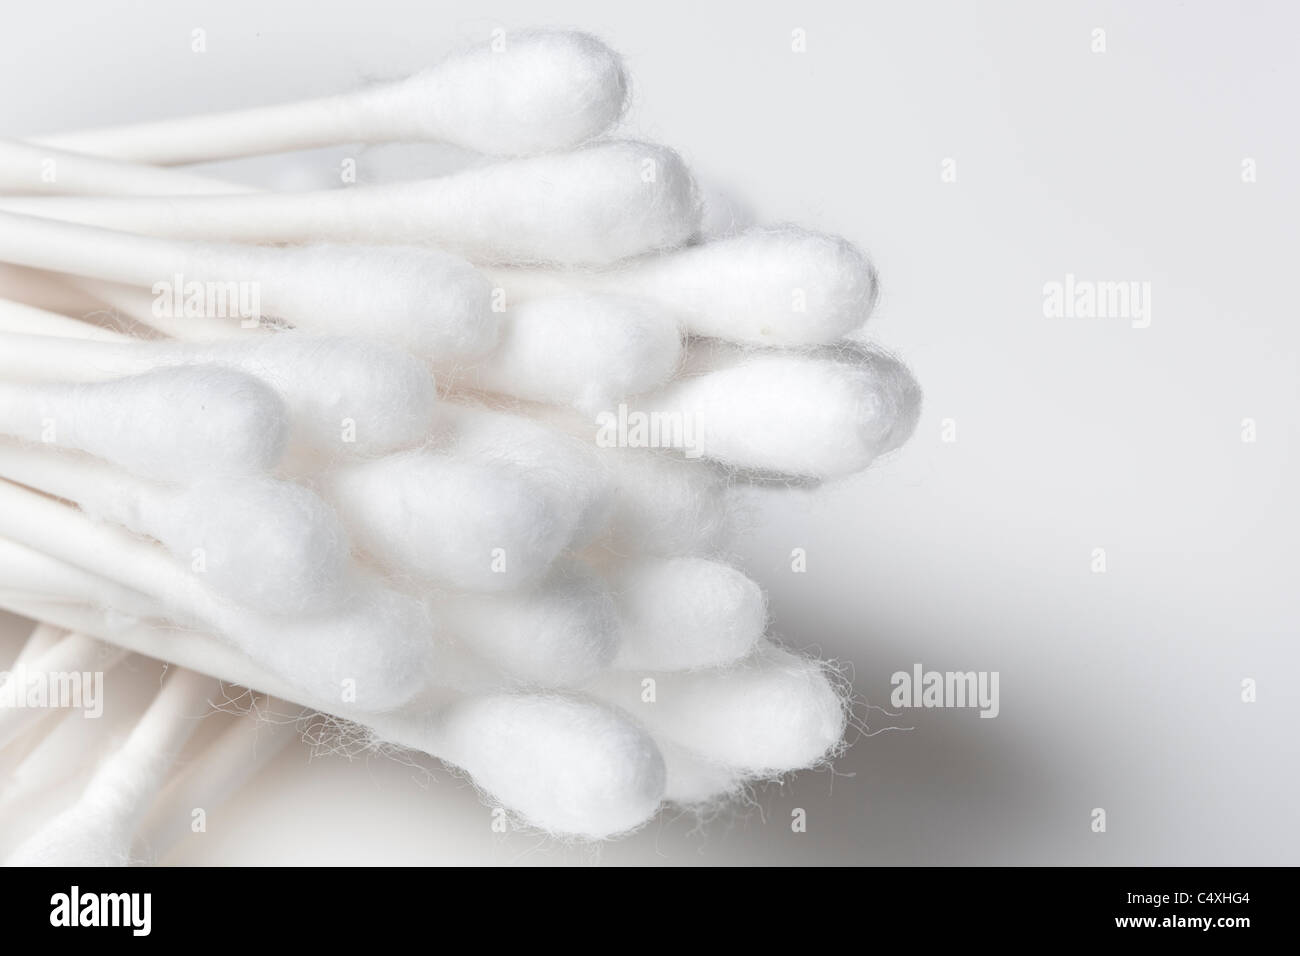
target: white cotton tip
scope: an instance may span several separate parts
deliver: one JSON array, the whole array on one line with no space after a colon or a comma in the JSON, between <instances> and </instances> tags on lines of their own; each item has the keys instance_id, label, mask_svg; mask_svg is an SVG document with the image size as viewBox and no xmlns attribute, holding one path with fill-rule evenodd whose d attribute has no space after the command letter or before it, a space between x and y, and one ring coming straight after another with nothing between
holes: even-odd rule
<instances>
[{"instance_id":1,"label":"white cotton tip","mask_svg":"<svg viewBox=\"0 0 1300 956\"><path fill-rule=\"evenodd\" d=\"M405 348L417 355L439 361L478 358L498 342L500 316L491 310L491 286L487 279L462 260L434 249L408 246L324 245L283 248L261 248L248 252L242 276L259 284L262 313L280 318L305 331L335 335L370 336ZM205 272L200 255L187 278L199 277ZM229 280L231 276L204 276L208 278Z\"/></svg>"},{"instance_id":2,"label":"white cotton tip","mask_svg":"<svg viewBox=\"0 0 1300 956\"><path fill-rule=\"evenodd\" d=\"M620 621L614 600L601 577L572 562L557 565L543 582L526 590L492 594L448 594L435 601L433 613L438 631L450 642L475 654L511 682L542 687L566 687L581 683L608 666L615 657L620 639Z\"/></svg>"},{"instance_id":3,"label":"white cotton tip","mask_svg":"<svg viewBox=\"0 0 1300 956\"><path fill-rule=\"evenodd\" d=\"M727 479L706 461L684 461L677 457L635 448L602 448L599 453L611 479L610 505L601 544L615 554L681 555L691 553L711 553L721 550L737 524Z\"/></svg>"},{"instance_id":4,"label":"white cotton tip","mask_svg":"<svg viewBox=\"0 0 1300 956\"><path fill-rule=\"evenodd\" d=\"M399 84L377 91L375 98L393 118L393 123L409 140L438 139L483 153L502 155L535 154L570 148L604 132L621 116L627 99L627 80L619 56L590 34L565 31L530 31L506 36L501 45L487 44L473 48Z\"/></svg>"},{"instance_id":5,"label":"white cotton tip","mask_svg":"<svg viewBox=\"0 0 1300 956\"><path fill-rule=\"evenodd\" d=\"M698 375L682 377L645 401L652 411L681 422L687 448L744 471L827 480L866 469L876 457L900 446L911 434L919 417L921 392L914 378L900 362L882 353L844 349L837 358L775 352L741 353L730 363Z\"/></svg>"},{"instance_id":6,"label":"white cotton tip","mask_svg":"<svg viewBox=\"0 0 1300 956\"><path fill-rule=\"evenodd\" d=\"M476 784L531 825L554 834L596 839L607 838L636 828L648 820L659 806L665 787L664 762L652 739L625 714L591 701L556 695L495 695L462 699L441 715L436 753L468 772Z\"/></svg>"},{"instance_id":7,"label":"white cotton tip","mask_svg":"<svg viewBox=\"0 0 1300 956\"><path fill-rule=\"evenodd\" d=\"M139 489L135 495L102 500L105 516L159 541L212 589L250 608L273 613L296 614L335 604L351 570L349 538L334 511L316 493L296 484L263 477L203 479L178 489Z\"/></svg>"},{"instance_id":8,"label":"white cotton tip","mask_svg":"<svg viewBox=\"0 0 1300 956\"><path fill-rule=\"evenodd\" d=\"M427 436L433 420L436 393L434 379L425 364L401 348L363 337L319 337L284 332L235 343L195 348L198 356L228 362L270 384L286 402L293 427L293 439L321 452L364 456L381 454L414 444Z\"/></svg>"},{"instance_id":9,"label":"white cotton tip","mask_svg":"<svg viewBox=\"0 0 1300 956\"><path fill-rule=\"evenodd\" d=\"M666 770L666 784L664 800L684 807L701 809L740 793L745 785L744 775L736 771L704 759L679 746L661 740L656 742L664 758Z\"/></svg>"},{"instance_id":10,"label":"white cotton tip","mask_svg":"<svg viewBox=\"0 0 1300 956\"><path fill-rule=\"evenodd\" d=\"M42 826L14 850L4 861L4 867L123 867L131 863L130 852L132 837L130 824L110 807L78 803L61 812Z\"/></svg>"},{"instance_id":11,"label":"white cotton tip","mask_svg":"<svg viewBox=\"0 0 1300 956\"><path fill-rule=\"evenodd\" d=\"M576 266L608 264L636 255L680 246L698 229L701 209L694 180L678 154L666 147L642 142L620 141L597 144L572 152L497 163L458 173L431 184L429 198L430 233L440 245L479 263L551 263Z\"/></svg>"},{"instance_id":12,"label":"white cotton tip","mask_svg":"<svg viewBox=\"0 0 1300 956\"><path fill-rule=\"evenodd\" d=\"M378 581L362 577L340 596L340 608L307 615L273 615L260 613L217 600L192 600L193 610L232 643L280 677L321 700L350 701L362 712L385 712L401 707L427 686L433 658L433 626L425 602L387 588Z\"/></svg>"},{"instance_id":13,"label":"white cotton tip","mask_svg":"<svg viewBox=\"0 0 1300 956\"><path fill-rule=\"evenodd\" d=\"M285 404L268 385L248 375L226 367L204 365L156 370L107 382L76 385L0 385L0 431L22 440L83 451L113 463L134 474L163 481L186 482L203 477L262 473L274 467L284 453L289 431Z\"/></svg>"},{"instance_id":14,"label":"white cotton tip","mask_svg":"<svg viewBox=\"0 0 1300 956\"><path fill-rule=\"evenodd\" d=\"M594 680L587 689L616 706L622 706L643 723L650 732L697 754L703 759L754 776L772 775L816 765L839 745L846 725L846 706L821 663L762 644L758 653L730 668L676 673L656 672L656 700L651 704L641 702L643 672L610 672Z\"/></svg>"},{"instance_id":15,"label":"white cotton tip","mask_svg":"<svg viewBox=\"0 0 1300 956\"><path fill-rule=\"evenodd\" d=\"M463 385L533 401L573 407L588 413L607 408L620 399L645 392L667 382L682 360L681 328L669 312L652 301L624 296L575 294L541 298L509 306L498 347L477 366L467 370Z\"/></svg>"},{"instance_id":16,"label":"white cotton tip","mask_svg":"<svg viewBox=\"0 0 1300 956\"><path fill-rule=\"evenodd\" d=\"M726 564L695 556L631 561L610 573L610 585L615 594L623 635L613 667L622 670L682 670L731 664L751 652L762 635L767 621L766 597L759 585L740 571Z\"/></svg>"},{"instance_id":17,"label":"white cotton tip","mask_svg":"<svg viewBox=\"0 0 1300 956\"><path fill-rule=\"evenodd\" d=\"M438 410L434 442L437 450L468 462L491 464L523 472L558 524L575 528L570 543L574 548L586 543L605 526L610 502L610 489L608 475L590 444L544 424L520 416L464 405L442 403Z\"/></svg>"},{"instance_id":18,"label":"white cotton tip","mask_svg":"<svg viewBox=\"0 0 1300 956\"><path fill-rule=\"evenodd\" d=\"M506 463L473 461L434 451L415 451L339 467L322 476L322 486L351 529L359 546L393 572L430 583L474 591L501 591L536 583L577 534L583 517L581 508L555 494L526 470Z\"/></svg>"},{"instance_id":19,"label":"white cotton tip","mask_svg":"<svg viewBox=\"0 0 1300 956\"><path fill-rule=\"evenodd\" d=\"M680 312L691 334L762 346L790 347L833 343L861 326L870 315L878 294L877 273L871 262L854 246L840 237L812 232L795 227L754 229L638 262L620 274L611 274L607 280L627 293L652 298Z\"/></svg>"}]
</instances>

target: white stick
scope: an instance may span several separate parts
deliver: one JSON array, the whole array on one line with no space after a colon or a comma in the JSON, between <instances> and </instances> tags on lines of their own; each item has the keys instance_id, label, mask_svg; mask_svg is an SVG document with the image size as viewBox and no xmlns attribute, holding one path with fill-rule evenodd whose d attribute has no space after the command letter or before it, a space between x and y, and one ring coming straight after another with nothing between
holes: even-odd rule
<instances>
[{"instance_id":1,"label":"white stick","mask_svg":"<svg viewBox=\"0 0 1300 956\"><path fill-rule=\"evenodd\" d=\"M0 688L0 696L10 692L22 696L27 692L21 682L32 675L54 675L77 674L79 682L82 675L111 669L121 654L106 653L106 646L96 639L78 634L69 634L53 647L32 661L15 665L5 686ZM15 702L14 706L0 707L0 749L5 747L23 733L50 715L58 712L58 702L49 702L43 707L31 707Z\"/></svg>"},{"instance_id":2,"label":"white stick","mask_svg":"<svg viewBox=\"0 0 1300 956\"><path fill-rule=\"evenodd\" d=\"M84 153L135 161L172 165L353 142L410 141L443 141L486 153L521 154L568 148L599 134L620 116L626 95L626 81L619 58L595 38L575 32L538 31L516 34L479 44L405 80L308 101L41 137L43 143Z\"/></svg>"},{"instance_id":3,"label":"white stick","mask_svg":"<svg viewBox=\"0 0 1300 956\"><path fill-rule=\"evenodd\" d=\"M252 190L237 185L183 171L129 163L8 140L0 140L0 192L58 195L157 195L184 194L233 194Z\"/></svg>"},{"instance_id":4,"label":"white stick","mask_svg":"<svg viewBox=\"0 0 1300 956\"><path fill-rule=\"evenodd\" d=\"M700 209L694 180L678 155L665 147L628 140L599 144L570 153L499 162L430 180L301 193L151 198L17 198L0 200L0 210L169 238L259 242L345 242L431 244L481 262L601 265L681 244L699 228Z\"/></svg>"},{"instance_id":5,"label":"white stick","mask_svg":"<svg viewBox=\"0 0 1300 956\"><path fill-rule=\"evenodd\" d=\"M58 643L67 634L63 630L43 623L37 622L11 665L11 670L21 665L30 663Z\"/></svg>"},{"instance_id":6,"label":"white stick","mask_svg":"<svg viewBox=\"0 0 1300 956\"><path fill-rule=\"evenodd\" d=\"M163 307L187 312L194 296L199 314L230 316L250 321L273 315L312 331L370 334L445 360L480 356L496 344L499 318L491 309L491 288L486 279L464 261L431 249L404 247L313 246L302 248L263 248L157 239L28 216L0 214L0 261L150 288Z\"/></svg>"},{"instance_id":7,"label":"white stick","mask_svg":"<svg viewBox=\"0 0 1300 956\"><path fill-rule=\"evenodd\" d=\"M259 697L250 710L236 717L224 731L169 781L138 830L135 844L148 859L160 860L192 829L195 811L201 810L207 818L268 765L293 742L301 740L300 722L310 712L278 700Z\"/></svg>"},{"instance_id":8,"label":"white stick","mask_svg":"<svg viewBox=\"0 0 1300 956\"><path fill-rule=\"evenodd\" d=\"M212 678L184 669L171 674L124 744L104 761L76 804L50 821L15 850L5 865L127 865L132 837L140 819L165 782L168 770L197 726L199 717L209 709L208 699L218 687Z\"/></svg>"}]
</instances>

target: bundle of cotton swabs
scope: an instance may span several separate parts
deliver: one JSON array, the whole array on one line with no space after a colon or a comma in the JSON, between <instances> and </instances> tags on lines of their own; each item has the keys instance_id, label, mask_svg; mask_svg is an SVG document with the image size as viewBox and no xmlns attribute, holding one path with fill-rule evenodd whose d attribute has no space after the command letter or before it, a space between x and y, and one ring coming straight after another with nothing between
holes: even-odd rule
<instances>
[{"instance_id":1,"label":"bundle of cotton swabs","mask_svg":"<svg viewBox=\"0 0 1300 956\"><path fill-rule=\"evenodd\" d=\"M24 285L113 308L44 311L36 294L0 306L0 606L40 623L21 656L32 670L80 672L109 667L127 651L172 664L160 689L72 806L22 836L13 863L125 863L164 848L180 817L228 792L251 771L256 707L178 772L174 761L207 706L237 686L360 729L373 743L420 751L457 768L520 823L563 838L604 839L638 828L666 804L708 806L756 780L821 765L841 746L849 708L829 666L771 641L764 591L726 558L737 488L752 482L816 483L857 472L907 439L917 418L920 392L907 370L884 352L851 343L876 302L873 266L846 240L786 225L705 236L699 187L672 149L611 137L628 95L622 60L590 35L542 30L466 50L407 80L323 99L0 143L0 260ZM439 178L300 193L264 192L170 167L343 143L443 142L483 157ZM0 709L0 747L24 741L23 765L40 756L34 711Z\"/></svg>"}]
</instances>

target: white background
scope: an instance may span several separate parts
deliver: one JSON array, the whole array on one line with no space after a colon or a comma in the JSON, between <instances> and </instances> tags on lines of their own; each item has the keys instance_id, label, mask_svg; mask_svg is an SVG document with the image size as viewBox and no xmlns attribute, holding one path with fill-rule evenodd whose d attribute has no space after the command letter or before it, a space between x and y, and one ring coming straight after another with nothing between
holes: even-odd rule
<instances>
[{"instance_id":1,"label":"white background","mask_svg":"<svg viewBox=\"0 0 1300 956\"><path fill-rule=\"evenodd\" d=\"M921 661L928 669L1000 671L1002 713L995 721L952 710L868 717L872 729L898 722L916 729L859 739L836 769L758 790L755 808L724 811L716 820L666 819L603 849L559 846L532 834L493 835L488 811L461 782L378 758L352 762L291 751L172 857L187 862L1023 863L1300 863L1295 815L1297 696L1297 306L1297 15L1291 3L836 3L370 2L363 4L174 3L10 5L0 43L0 135L9 136L320 94L416 70L447 48L501 26L564 25L589 29L626 54L637 88L627 133L665 141L764 215L846 234L873 253L886 290L870 334L909 361L926 391L925 413L911 445L861 478L814 493L765 494L758 528L740 546L747 566L771 591L777 633L851 664L860 695L887 704L890 674ZM1152 283L1152 323L1043 317L1042 285L1065 278ZM344 149L293 166L303 182L329 179ZM362 177L384 173L386 153L359 153ZM808 550L808 573L789 572L791 548ZM808 810L808 833L790 832L791 808ZM1107 833L1090 832L1092 808L1107 809ZM207 30L207 53L190 52L193 28ZM1258 702L1241 702L1242 679L1258 681ZM1091 573L1093 548L1106 549L1107 573ZM1241 442L1242 419L1257 422L1257 442ZM806 30L807 52L791 52L793 29ZM1256 161L1258 182L1242 182L1243 159ZM956 160L957 182L940 181L945 158ZM1106 53L1092 53L1093 29L1105 29ZM943 420L955 421L957 441L941 442Z\"/></svg>"}]
</instances>

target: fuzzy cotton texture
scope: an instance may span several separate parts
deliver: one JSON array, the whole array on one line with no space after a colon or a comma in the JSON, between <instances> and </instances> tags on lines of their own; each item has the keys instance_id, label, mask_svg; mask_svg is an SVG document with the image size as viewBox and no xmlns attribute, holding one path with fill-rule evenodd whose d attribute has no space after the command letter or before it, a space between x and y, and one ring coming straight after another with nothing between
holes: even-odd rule
<instances>
[{"instance_id":1,"label":"fuzzy cotton texture","mask_svg":"<svg viewBox=\"0 0 1300 956\"><path fill-rule=\"evenodd\" d=\"M321 476L322 488L346 521L360 547L396 575L448 587L477 591L511 590L536 582L576 536L584 518L579 503L552 493L526 470L506 463L468 460L441 452L418 450L339 467Z\"/></svg>"},{"instance_id":2,"label":"fuzzy cotton texture","mask_svg":"<svg viewBox=\"0 0 1300 956\"><path fill-rule=\"evenodd\" d=\"M553 568L547 578L533 588L499 594L445 594L432 603L435 626L448 642L480 657L510 683L548 687L568 687L582 683L610 665L617 651L621 635L618 610L606 583L596 574L576 563L565 562Z\"/></svg>"},{"instance_id":3,"label":"fuzzy cotton texture","mask_svg":"<svg viewBox=\"0 0 1300 956\"><path fill-rule=\"evenodd\" d=\"M920 390L905 366L883 353L845 350L827 356L765 351L742 352L697 375L683 376L644 400L646 410L693 428L693 451L739 469L775 476L832 479L864 470L878 456L898 447L909 437L919 416Z\"/></svg>"},{"instance_id":4,"label":"fuzzy cotton texture","mask_svg":"<svg viewBox=\"0 0 1300 956\"><path fill-rule=\"evenodd\" d=\"M508 306L498 347L479 364L469 368L457 384L532 401L572 407L591 413L607 407L619 399L643 393L667 382L682 361L681 329L672 314L652 301L619 295L570 294L536 299Z\"/></svg>"},{"instance_id":5,"label":"fuzzy cotton texture","mask_svg":"<svg viewBox=\"0 0 1300 956\"><path fill-rule=\"evenodd\" d=\"M642 825L657 809L665 789L665 764L652 738L625 712L575 697L548 695L493 695L468 698L439 715L435 751L470 774L477 785L532 824L550 832L601 840Z\"/></svg>"},{"instance_id":6,"label":"fuzzy cotton texture","mask_svg":"<svg viewBox=\"0 0 1300 956\"><path fill-rule=\"evenodd\" d=\"M876 269L863 253L843 238L787 226L761 227L630 262L618 268L592 272L497 269L491 275L510 298L527 300L534 297L578 292L631 294L651 301L679 319L690 334L746 344L789 348L833 343L861 327L870 316L879 294Z\"/></svg>"},{"instance_id":7,"label":"fuzzy cotton texture","mask_svg":"<svg viewBox=\"0 0 1300 956\"><path fill-rule=\"evenodd\" d=\"M632 560L619 565L610 575L621 624L621 641L613 666L621 670L684 670L729 664L746 656L753 649L767 627L766 599L760 586L742 572L726 564L699 557Z\"/></svg>"},{"instance_id":8,"label":"fuzzy cotton texture","mask_svg":"<svg viewBox=\"0 0 1300 956\"><path fill-rule=\"evenodd\" d=\"M285 449L289 433L287 411L283 402L268 385L244 373L219 366L189 366L158 370L101 383L83 384L0 384L0 432L25 441L84 451L146 478L183 483L203 477L262 473L275 466Z\"/></svg>"},{"instance_id":9,"label":"fuzzy cotton texture","mask_svg":"<svg viewBox=\"0 0 1300 956\"><path fill-rule=\"evenodd\" d=\"M729 669L655 674L656 698L652 704L641 701L642 681L647 675L640 672L607 672L586 685L586 689L607 702L628 709L653 733L713 763L759 778L815 765L839 745L847 722L846 703L821 664L769 644L761 645L753 655Z\"/></svg>"}]
</instances>

